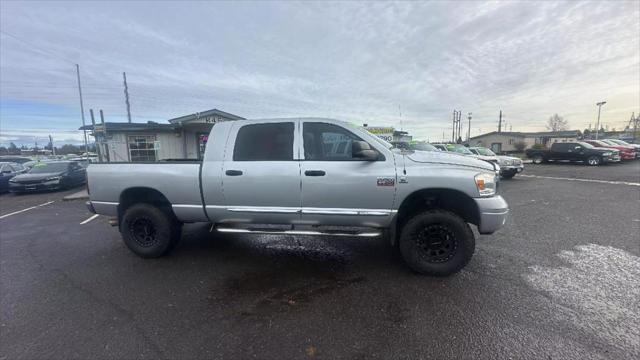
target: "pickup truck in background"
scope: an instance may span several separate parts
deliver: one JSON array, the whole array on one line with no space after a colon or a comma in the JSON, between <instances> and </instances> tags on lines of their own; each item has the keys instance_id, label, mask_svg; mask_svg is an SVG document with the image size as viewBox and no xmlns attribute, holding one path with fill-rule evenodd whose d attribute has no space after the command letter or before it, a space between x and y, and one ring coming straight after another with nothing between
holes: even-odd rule
<instances>
[{"instance_id":1,"label":"pickup truck in background","mask_svg":"<svg viewBox=\"0 0 640 360\"><path fill-rule=\"evenodd\" d=\"M534 164L540 164L549 161L579 161L591 166L595 166L609 162L620 161L619 153L617 150L609 149L597 148L585 142L564 142L560 143L553 143L550 149L527 149L525 152L528 157L531 158Z\"/></svg>"},{"instance_id":2,"label":"pickup truck in background","mask_svg":"<svg viewBox=\"0 0 640 360\"><path fill-rule=\"evenodd\" d=\"M113 217L112 224L117 224L127 247L141 257L154 258L168 253L180 239L182 223L208 222L218 232L371 237L387 235L392 245L397 246L409 267L418 273L444 276L459 271L470 261L475 249L475 238L469 224L476 225L480 234L491 234L504 225L509 211L507 203L497 193L496 167L488 162L442 152L406 151L399 149L361 128L337 120L302 119L242 120L216 123L212 128L203 161L92 164L88 169L89 209L93 212Z\"/></svg>"},{"instance_id":3,"label":"pickup truck in background","mask_svg":"<svg viewBox=\"0 0 640 360\"><path fill-rule=\"evenodd\" d=\"M500 174L502 178L509 179L513 178L517 174L524 171L524 166L522 161L520 158L495 154L492 150L482 147L469 147L469 150L477 156L481 156L491 158L495 158L500 167ZM485 161L487 159L481 158Z\"/></svg>"}]
</instances>

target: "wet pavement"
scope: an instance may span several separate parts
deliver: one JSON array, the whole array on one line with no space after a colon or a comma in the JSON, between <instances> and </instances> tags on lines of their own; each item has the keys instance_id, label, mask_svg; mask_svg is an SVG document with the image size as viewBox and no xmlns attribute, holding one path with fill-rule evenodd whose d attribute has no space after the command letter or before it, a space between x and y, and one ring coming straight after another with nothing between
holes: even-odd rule
<instances>
[{"instance_id":1,"label":"wet pavement","mask_svg":"<svg viewBox=\"0 0 640 360\"><path fill-rule=\"evenodd\" d=\"M48 194L56 202L0 220L0 359L69 358L249 358L392 359L396 358L481 359L619 359L640 357L640 186L585 182L517 176L500 187L512 210L508 225L493 236L478 236L476 255L462 273L446 278L424 277L411 273L385 239L237 235L210 233L208 225L185 225L183 242L168 257L151 260L139 259L125 248L116 229L109 226L103 216L82 225L90 216L82 202L60 202L63 193ZM640 163L595 168L555 165L528 166L525 174L554 177L570 177L573 171L583 178L632 182L640 172ZM2 196L1 214L25 204L12 203L26 199Z\"/></svg>"}]
</instances>

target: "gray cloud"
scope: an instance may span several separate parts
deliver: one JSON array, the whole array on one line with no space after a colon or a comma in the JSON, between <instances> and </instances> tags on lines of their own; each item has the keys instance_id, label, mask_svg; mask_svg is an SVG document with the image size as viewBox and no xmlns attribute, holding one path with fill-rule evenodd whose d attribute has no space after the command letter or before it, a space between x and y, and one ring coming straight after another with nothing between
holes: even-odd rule
<instances>
[{"instance_id":1,"label":"gray cloud","mask_svg":"<svg viewBox=\"0 0 640 360\"><path fill-rule=\"evenodd\" d=\"M209 3L95 3L2 3L1 29L29 42L33 47L2 34L0 96L7 98L38 101L65 106L78 113L73 62L81 63L87 107L103 108L109 119L123 119L125 112L121 83L121 71L127 72L132 98L132 110L136 121L159 120L214 107L249 117L302 116L330 116L357 122L399 126L398 105L402 108L404 128L421 137L439 138L447 129L453 108L474 113L473 133L494 129L500 108L515 130L540 130L551 113L563 114L574 128L585 128L595 117L595 101L607 99L603 121L619 128L640 107L640 3L622 2L574 2L304 3L285 2ZM3 128L21 128L20 123L0 115ZM49 117L42 117L42 129L49 127ZM77 126L77 120L68 119L69 130ZM45 49L52 56L34 49Z\"/></svg>"}]
</instances>

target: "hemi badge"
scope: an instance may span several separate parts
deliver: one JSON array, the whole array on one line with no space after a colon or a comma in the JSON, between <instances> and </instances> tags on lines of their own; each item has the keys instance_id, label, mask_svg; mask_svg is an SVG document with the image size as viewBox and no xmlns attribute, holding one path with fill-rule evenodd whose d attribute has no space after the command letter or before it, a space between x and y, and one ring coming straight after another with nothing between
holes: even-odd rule
<instances>
[{"instance_id":1,"label":"hemi badge","mask_svg":"<svg viewBox=\"0 0 640 360\"><path fill-rule=\"evenodd\" d=\"M395 178L380 177L378 178L377 179L377 186L394 186L395 182Z\"/></svg>"}]
</instances>

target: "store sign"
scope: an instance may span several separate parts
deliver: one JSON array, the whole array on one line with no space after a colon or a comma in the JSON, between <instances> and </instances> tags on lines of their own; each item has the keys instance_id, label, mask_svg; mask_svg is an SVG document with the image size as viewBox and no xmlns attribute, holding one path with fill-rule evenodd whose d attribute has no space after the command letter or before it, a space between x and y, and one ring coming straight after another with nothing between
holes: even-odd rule
<instances>
[{"instance_id":1,"label":"store sign","mask_svg":"<svg viewBox=\"0 0 640 360\"><path fill-rule=\"evenodd\" d=\"M366 127L365 129L371 133L388 142L392 142L393 140L394 127Z\"/></svg>"}]
</instances>

